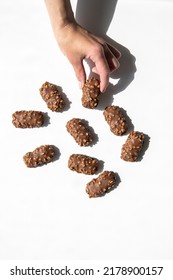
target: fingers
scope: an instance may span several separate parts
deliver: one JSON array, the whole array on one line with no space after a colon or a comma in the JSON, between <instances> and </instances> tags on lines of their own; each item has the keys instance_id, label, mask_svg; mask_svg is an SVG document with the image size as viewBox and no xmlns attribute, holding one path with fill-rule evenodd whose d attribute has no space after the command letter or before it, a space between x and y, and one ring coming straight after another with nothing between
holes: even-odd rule
<instances>
[{"instance_id":1,"label":"fingers","mask_svg":"<svg viewBox=\"0 0 173 280\"><path fill-rule=\"evenodd\" d=\"M112 47L112 46L108 45L105 43L104 45L100 45L100 48L97 49L97 51L91 58L95 65L92 70L92 71L100 76L100 91L103 92L105 91L108 85L109 81L109 76L111 72L112 72L120 66L118 59L121 55L119 51ZM109 46L112 48L110 50Z\"/></svg>"},{"instance_id":2,"label":"fingers","mask_svg":"<svg viewBox=\"0 0 173 280\"><path fill-rule=\"evenodd\" d=\"M109 71L109 66L106 59L103 47L100 43L93 51L90 57L90 58L94 63L95 65L92 70L94 72L100 76L100 91L103 92L104 92L108 85L109 79L110 69Z\"/></svg>"},{"instance_id":3,"label":"fingers","mask_svg":"<svg viewBox=\"0 0 173 280\"><path fill-rule=\"evenodd\" d=\"M121 55L119 51L115 48L106 42L101 38L95 36L82 29L79 25L78 29L72 30L70 37L71 46L67 46L67 42L65 40L65 45L61 44L61 47L65 55L66 55L73 67L77 78L79 82L80 88L82 88L86 80L86 75L83 63L83 59L88 58L92 60L94 64L92 71L97 74L100 78L100 92L104 92L108 86L110 73L119 67L119 63L118 60Z\"/></svg>"},{"instance_id":4,"label":"fingers","mask_svg":"<svg viewBox=\"0 0 173 280\"><path fill-rule=\"evenodd\" d=\"M93 61L95 65L92 69L92 71L98 75L99 75L100 79L100 91L103 92L105 91L109 83L109 77L111 72L112 72L120 66L118 60L121 56L120 52L109 44L105 43L104 45L100 44L98 46L92 53L89 58ZM74 58L70 60L74 70L77 78L79 82L79 86L82 90L82 88L86 80L86 74L83 63L83 59L80 59L74 60Z\"/></svg>"},{"instance_id":5,"label":"fingers","mask_svg":"<svg viewBox=\"0 0 173 280\"><path fill-rule=\"evenodd\" d=\"M92 71L97 74L99 75L100 79L100 91L103 92L105 91L108 85L109 81L109 75L110 73L108 65L104 59L101 59L95 62L95 67L93 67Z\"/></svg>"},{"instance_id":6,"label":"fingers","mask_svg":"<svg viewBox=\"0 0 173 280\"><path fill-rule=\"evenodd\" d=\"M76 61L72 63L72 65L74 69L77 79L79 83L79 88L80 86L81 90L86 80L86 74L83 64L82 60L78 60L80 61Z\"/></svg>"}]
</instances>

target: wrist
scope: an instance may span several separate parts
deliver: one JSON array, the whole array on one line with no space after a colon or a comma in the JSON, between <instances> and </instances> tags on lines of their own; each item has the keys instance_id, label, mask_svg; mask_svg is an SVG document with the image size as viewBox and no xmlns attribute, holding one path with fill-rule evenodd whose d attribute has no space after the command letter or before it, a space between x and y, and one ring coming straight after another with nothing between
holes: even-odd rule
<instances>
[{"instance_id":1,"label":"wrist","mask_svg":"<svg viewBox=\"0 0 173 280\"><path fill-rule=\"evenodd\" d=\"M76 22L74 18L74 17L62 17L64 18L59 18L56 22L56 19L52 24L52 28L54 33L58 35L58 34L62 34L64 33L66 29L70 29L72 25L73 26L77 25L76 24Z\"/></svg>"},{"instance_id":2,"label":"wrist","mask_svg":"<svg viewBox=\"0 0 173 280\"><path fill-rule=\"evenodd\" d=\"M69 45L69 42L73 41L73 37L75 33L77 27L77 23L75 21L71 21L67 20L65 23L60 26L59 27L55 26L54 33L56 40L60 48L67 44Z\"/></svg>"},{"instance_id":3,"label":"wrist","mask_svg":"<svg viewBox=\"0 0 173 280\"><path fill-rule=\"evenodd\" d=\"M45 0L45 2L48 12L53 30L55 32L56 30L56 32L62 29L67 25L72 22L75 22L75 20L71 5L70 0Z\"/></svg>"}]
</instances>

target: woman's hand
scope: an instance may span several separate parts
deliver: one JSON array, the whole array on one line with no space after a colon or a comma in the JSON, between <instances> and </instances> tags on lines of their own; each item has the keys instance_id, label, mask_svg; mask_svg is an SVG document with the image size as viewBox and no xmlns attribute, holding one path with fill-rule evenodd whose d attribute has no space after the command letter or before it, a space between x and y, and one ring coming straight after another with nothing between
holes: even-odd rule
<instances>
[{"instance_id":1,"label":"woman's hand","mask_svg":"<svg viewBox=\"0 0 173 280\"><path fill-rule=\"evenodd\" d=\"M81 89L86 80L86 74L83 63L83 59L90 59L94 64L92 71L100 76L100 89L102 92L105 91L107 86L108 86L110 73L119 67L119 63L118 60L121 56L119 51L112 46L105 42L103 39L96 36L80 26L75 20L71 5L70 0L45 0L45 4L46 4L53 30L58 44L60 48L72 65L78 79Z\"/></svg>"},{"instance_id":2,"label":"woman's hand","mask_svg":"<svg viewBox=\"0 0 173 280\"><path fill-rule=\"evenodd\" d=\"M121 55L119 51L107 43L102 39L92 34L77 24L77 23L73 22L68 24L56 33L55 34L59 47L72 65L74 69L77 78L79 82L81 87L82 87L86 80L86 75L83 63L83 59L90 59L94 63L94 67L92 69L93 72L99 75L100 79L100 89L103 93L108 86L110 73L119 67L119 63L118 60Z\"/></svg>"}]
</instances>

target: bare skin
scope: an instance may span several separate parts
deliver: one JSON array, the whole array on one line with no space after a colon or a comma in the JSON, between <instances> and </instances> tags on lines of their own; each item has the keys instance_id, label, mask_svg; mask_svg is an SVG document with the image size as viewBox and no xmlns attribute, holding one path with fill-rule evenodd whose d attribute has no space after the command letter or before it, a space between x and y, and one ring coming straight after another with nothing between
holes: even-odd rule
<instances>
[{"instance_id":1,"label":"bare skin","mask_svg":"<svg viewBox=\"0 0 173 280\"><path fill-rule=\"evenodd\" d=\"M82 88L86 80L86 74L83 63L83 59L90 59L94 63L94 67L92 69L93 72L99 75L100 79L100 88L101 92L104 92L108 86L110 73L119 68L119 59L121 55L117 49L110 45L101 38L96 36L85 29L78 24L75 20L71 5L70 0L45 0L46 5L56 40L61 50L68 59L73 67L81 88Z\"/></svg>"}]
</instances>

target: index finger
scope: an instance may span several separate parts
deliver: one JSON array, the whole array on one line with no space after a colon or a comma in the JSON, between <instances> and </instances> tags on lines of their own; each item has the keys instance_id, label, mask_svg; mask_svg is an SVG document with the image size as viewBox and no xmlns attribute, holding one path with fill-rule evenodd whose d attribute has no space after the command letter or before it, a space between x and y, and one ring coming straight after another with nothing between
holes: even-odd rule
<instances>
[{"instance_id":1,"label":"index finger","mask_svg":"<svg viewBox=\"0 0 173 280\"><path fill-rule=\"evenodd\" d=\"M110 70L104 54L101 56L97 56L97 58L92 61L95 63L95 67L92 70L100 76L100 91L103 92L105 91L107 87L109 82L109 78Z\"/></svg>"}]
</instances>

